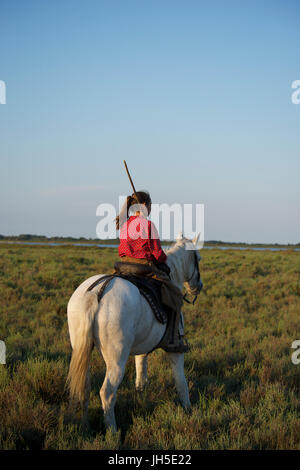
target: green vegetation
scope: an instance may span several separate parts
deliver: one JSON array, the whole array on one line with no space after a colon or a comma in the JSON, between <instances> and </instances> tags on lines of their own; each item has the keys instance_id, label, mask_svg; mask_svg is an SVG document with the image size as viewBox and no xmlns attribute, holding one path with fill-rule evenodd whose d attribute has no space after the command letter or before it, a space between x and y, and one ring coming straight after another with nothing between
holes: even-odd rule
<instances>
[{"instance_id":1,"label":"green vegetation","mask_svg":"<svg viewBox=\"0 0 300 470\"><path fill-rule=\"evenodd\" d=\"M99 393L105 371L103 359L94 350L91 363L92 389L89 412L90 432L83 432L77 422L71 419L68 410L68 397L64 387L71 353L67 327L66 308L68 300L74 290L85 278L98 273L110 272L118 250L109 248L62 246L19 246L0 244L0 338L7 343L7 365L0 365L0 449L300 449L300 367L291 363L291 343L300 337L299 317L300 307L300 253L291 251L281 252L268 252L207 250L202 252L201 271L204 289L194 307L185 304L186 335L192 347L185 360L192 405L192 413L187 415L179 405L170 369L163 351L157 349L149 358L150 385L142 395L134 391L134 357L128 361L125 377L119 390L116 408L116 418L121 430L115 435L105 431Z\"/></svg>"}]
</instances>

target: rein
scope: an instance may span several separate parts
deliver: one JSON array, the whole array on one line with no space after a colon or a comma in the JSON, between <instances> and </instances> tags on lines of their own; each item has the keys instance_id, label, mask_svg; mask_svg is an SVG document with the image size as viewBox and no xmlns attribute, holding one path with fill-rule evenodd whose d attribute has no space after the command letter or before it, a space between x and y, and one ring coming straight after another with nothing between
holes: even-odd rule
<instances>
[{"instance_id":1,"label":"rein","mask_svg":"<svg viewBox=\"0 0 300 470\"><path fill-rule=\"evenodd\" d=\"M198 294L193 297L195 298L191 301L188 300L186 296L189 294L186 292L183 297L183 301L187 302L186 303L194 305L197 299L198 295Z\"/></svg>"},{"instance_id":2,"label":"rein","mask_svg":"<svg viewBox=\"0 0 300 470\"><path fill-rule=\"evenodd\" d=\"M200 274L198 261L197 256L195 251L194 256L194 268L193 272L191 276L186 282L190 282L194 276L196 269L197 271L197 282L201 281L200 280ZM188 293L186 291L185 294L183 296L183 301L185 301L187 303L194 305L196 301L199 294L195 295L193 300L191 301L190 302L187 298ZM200 291L202 288L202 281L201 283L201 287Z\"/></svg>"}]
</instances>

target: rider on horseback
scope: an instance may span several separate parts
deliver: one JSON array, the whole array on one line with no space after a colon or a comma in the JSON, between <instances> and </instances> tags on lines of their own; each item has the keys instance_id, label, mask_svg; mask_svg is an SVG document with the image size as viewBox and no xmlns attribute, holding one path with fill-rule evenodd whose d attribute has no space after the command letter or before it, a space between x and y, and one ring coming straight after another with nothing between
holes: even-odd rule
<instances>
[{"instance_id":1,"label":"rider on horseback","mask_svg":"<svg viewBox=\"0 0 300 470\"><path fill-rule=\"evenodd\" d=\"M173 320L172 325L173 334L170 335L168 345L162 349L168 352L176 352L181 353L189 351L189 346L183 342L183 330L179 331L181 315L181 309L183 302L182 293L172 282L169 275L171 270L166 263L168 257L162 249L157 230L153 222L146 220L151 211L151 198L148 192L140 191L128 196L121 210L120 214L116 219L116 226L120 233L119 255L122 262L143 265L147 273L151 272L150 276L161 282L161 287L162 301L169 309L172 313ZM134 215L129 216L129 212L130 208L134 209Z\"/></svg>"}]
</instances>

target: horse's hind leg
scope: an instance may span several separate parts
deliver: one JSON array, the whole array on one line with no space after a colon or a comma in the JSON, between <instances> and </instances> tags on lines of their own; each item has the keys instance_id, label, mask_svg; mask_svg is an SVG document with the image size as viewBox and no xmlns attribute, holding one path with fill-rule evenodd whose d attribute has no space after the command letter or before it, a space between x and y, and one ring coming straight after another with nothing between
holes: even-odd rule
<instances>
[{"instance_id":1,"label":"horse's hind leg","mask_svg":"<svg viewBox=\"0 0 300 470\"><path fill-rule=\"evenodd\" d=\"M105 423L108 428L110 427L113 431L117 431L114 410L116 400L116 396L118 388L124 376L125 368L129 353L125 354L125 352L118 354L114 350L114 358L110 354L109 359L104 357L106 364L106 373L104 381L100 391L100 397L102 402L102 406L104 413L104 419Z\"/></svg>"},{"instance_id":2,"label":"horse's hind leg","mask_svg":"<svg viewBox=\"0 0 300 470\"><path fill-rule=\"evenodd\" d=\"M147 359L148 355L147 354L143 354L141 355L137 355L135 356L136 376L136 380L135 387L136 385L136 390L141 391L144 389L148 381L147 372Z\"/></svg>"},{"instance_id":3,"label":"horse's hind leg","mask_svg":"<svg viewBox=\"0 0 300 470\"><path fill-rule=\"evenodd\" d=\"M188 387L185 376L184 371L184 354L178 353L166 353L171 363L177 391L181 403L183 407L188 411L191 407L191 403L190 403Z\"/></svg>"}]
</instances>

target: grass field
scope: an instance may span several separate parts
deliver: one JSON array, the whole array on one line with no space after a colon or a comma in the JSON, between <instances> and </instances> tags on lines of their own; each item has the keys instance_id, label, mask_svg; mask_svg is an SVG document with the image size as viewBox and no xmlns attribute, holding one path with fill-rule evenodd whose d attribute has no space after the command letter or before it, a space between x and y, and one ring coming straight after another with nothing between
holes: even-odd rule
<instances>
[{"instance_id":1,"label":"grass field","mask_svg":"<svg viewBox=\"0 0 300 470\"><path fill-rule=\"evenodd\" d=\"M94 350L91 363L92 387L89 414L91 429L88 434L82 432L80 426L70 420L68 412L68 397L64 387L71 353L67 326L66 309L68 300L74 290L85 278L98 273L110 272L117 255L116 249L104 248L64 246L60 247L0 245L0 339L5 341L7 349L7 365L0 365L0 449L300 449L300 367L291 363L292 342L300 338L300 252L270 252L203 250L200 268L204 288L194 307L185 304L184 311L187 337L193 349L185 356L186 372L192 404L192 413L187 415L179 405L170 370L163 351L157 350L150 355L149 362L150 385L142 395L134 391L134 358L129 358L125 377L119 389L116 408L116 418L121 430L115 435L105 432L99 394L105 371L103 360Z\"/></svg>"}]
</instances>

